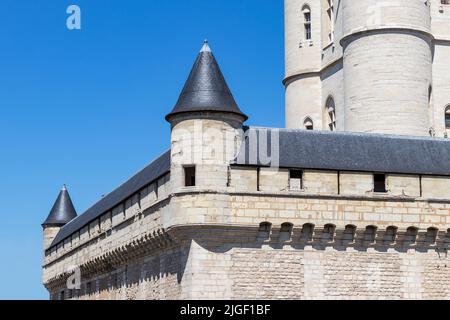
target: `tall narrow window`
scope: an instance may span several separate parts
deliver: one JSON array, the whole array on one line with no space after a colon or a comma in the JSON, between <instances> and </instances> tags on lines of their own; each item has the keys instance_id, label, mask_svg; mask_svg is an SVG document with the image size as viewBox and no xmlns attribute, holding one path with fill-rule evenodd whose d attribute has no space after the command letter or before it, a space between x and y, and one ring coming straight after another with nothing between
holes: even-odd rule
<instances>
[{"instance_id":1,"label":"tall narrow window","mask_svg":"<svg viewBox=\"0 0 450 320\"><path fill-rule=\"evenodd\" d=\"M311 11L309 7L310 6L305 5L302 10L303 13L304 23L305 40L311 40L312 38L312 32L311 15Z\"/></svg>"},{"instance_id":2,"label":"tall narrow window","mask_svg":"<svg viewBox=\"0 0 450 320\"><path fill-rule=\"evenodd\" d=\"M450 130L450 106L448 106L445 111L445 125L447 130Z\"/></svg>"},{"instance_id":3,"label":"tall narrow window","mask_svg":"<svg viewBox=\"0 0 450 320\"><path fill-rule=\"evenodd\" d=\"M325 117L327 121L328 129L331 131L335 131L336 129L336 109L334 99L331 97L330 96L327 100L325 108Z\"/></svg>"},{"instance_id":4,"label":"tall narrow window","mask_svg":"<svg viewBox=\"0 0 450 320\"><path fill-rule=\"evenodd\" d=\"M334 5L333 0L326 0L327 7L326 12L328 28L328 42L330 43L334 41Z\"/></svg>"},{"instance_id":5,"label":"tall narrow window","mask_svg":"<svg viewBox=\"0 0 450 320\"><path fill-rule=\"evenodd\" d=\"M196 170L195 166L186 166L185 168L184 166L185 180L185 186L188 187L192 187L196 185Z\"/></svg>"}]
</instances>

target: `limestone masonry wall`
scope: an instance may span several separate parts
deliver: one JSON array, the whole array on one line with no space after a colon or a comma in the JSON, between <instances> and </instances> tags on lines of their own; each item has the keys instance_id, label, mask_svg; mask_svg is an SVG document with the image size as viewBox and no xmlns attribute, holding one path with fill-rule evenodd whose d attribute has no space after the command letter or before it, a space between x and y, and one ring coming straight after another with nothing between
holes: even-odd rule
<instances>
[{"instance_id":1,"label":"limestone masonry wall","mask_svg":"<svg viewBox=\"0 0 450 320\"><path fill-rule=\"evenodd\" d=\"M222 190L209 190L199 186L171 191L169 176L163 177L91 223L56 247L47 251L44 263L44 281L53 298L108 299L139 299L284 298L326 299L399 298L449 298L446 279L450 239L450 177L441 177L387 174L386 179L387 193L379 194L373 192L373 174L369 173L303 170L303 190L290 190L289 170L281 169L230 167L229 187ZM81 267L82 289L72 292L65 288L71 265Z\"/></svg>"}]
</instances>

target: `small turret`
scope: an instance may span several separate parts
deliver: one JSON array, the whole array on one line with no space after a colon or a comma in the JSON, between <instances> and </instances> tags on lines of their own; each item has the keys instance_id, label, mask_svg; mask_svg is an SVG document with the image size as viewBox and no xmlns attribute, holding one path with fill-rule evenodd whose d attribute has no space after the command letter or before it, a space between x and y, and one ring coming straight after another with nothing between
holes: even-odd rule
<instances>
[{"instance_id":1,"label":"small turret","mask_svg":"<svg viewBox=\"0 0 450 320\"><path fill-rule=\"evenodd\" d=\"M59 231L61 227L62 227L72 220L77 217L77 214L67 189L64 184L47 218L42 225L44 232L44 249L47 249Z\"/></svg>"},{"instance_id":2,"label":"small turret","mask_svg":"<svg viewBox=\"0 0 450 320\"><path fill-rule=\"evenodd\" d=\"M248 118L239 108L227 84L207 41L205 41L175 106L171 113L166 116L166 120L170 122L172 131L171 146L171 179L175 188L195 187L220 189L227 186L227 167L232 159L234 159L240 143L240 138L243 124Z\"/></svg>"}]
</instances>

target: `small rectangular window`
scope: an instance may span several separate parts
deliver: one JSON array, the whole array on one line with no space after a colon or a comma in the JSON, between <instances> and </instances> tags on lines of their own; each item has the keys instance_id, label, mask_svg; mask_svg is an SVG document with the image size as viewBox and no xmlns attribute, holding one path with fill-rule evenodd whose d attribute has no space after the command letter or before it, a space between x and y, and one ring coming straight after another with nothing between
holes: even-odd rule
<instances>
[{"instance_id":1,"label":"small rectangular window","mask_svg":"<svg viewBox=\"0 0 450 320\"><path fill-rule=\"evenodd\" d=\"M445 115L445 119L446 129L450 129L450 113L448 113Z\"/></svg>"},{"instance_id":2,"label":"small rectangular window","mask_svg":"<svg viewBox=\"0 0 450 320\"><path fill-rule=\"evenodd\" d=\"M302 190L303 188L303 171L299 170L290 170L290 189L296 191Z\"/></svg>"},{"instance_id":3,"label":"small rectangular window","mask_svg":"<svg viewBox=\"0 0 450 320\"><path fill-rule=\"evenodd\" d=\"M374 174L374 192L379 193L385 193L387 192L386 187L386 175L382 174Z\"/></svg>"},{"instance_id":4,"label":"small rectangular window","mask_svg":"<svg viewBox=\"0 0 450 320\"><path fill-rule=\"evenodd\" d=\"M192 187L196 185L196 170L195 166L186 166L185 168L184 166L185 180L185 186L188 187Z\"/></svg>"}]
</instances>

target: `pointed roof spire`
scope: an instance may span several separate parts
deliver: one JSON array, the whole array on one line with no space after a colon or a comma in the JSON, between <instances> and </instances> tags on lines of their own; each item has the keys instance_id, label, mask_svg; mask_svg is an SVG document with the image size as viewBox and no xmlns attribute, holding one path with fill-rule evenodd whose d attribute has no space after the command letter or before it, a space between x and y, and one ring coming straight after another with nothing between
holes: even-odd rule
<instances>
[{"instance_id":1,"label":"pointed roof spire","mask_svg":"<svg viewBox=\"0 0 450 320\"><path fill-rule=\"evenodd\" d=\"M50 212L50 213L45 221L42 225L43 227L52 226L62 226L66 224L72 220L77 217L77 214L67 189L66 185L63 185L57 199L54 204Z\"/></svg>"},{"instance_id":2,"label":"pointed roof spire","mask_svg":"<svg viewBox=\"0 0 450 320\"><path fill-rule=\"evenodd\" d=\"M174 115L184 113L205 111L210 112L230 113L238 115L242 117L244 122L248 118L239 108L235 101L233 96L226 82L218 64L210 48L207 40L205 40L203 45L183 89L176 105L170 114L166 116L166 120L170 121Z\"/></svg>"}]
</instances>

